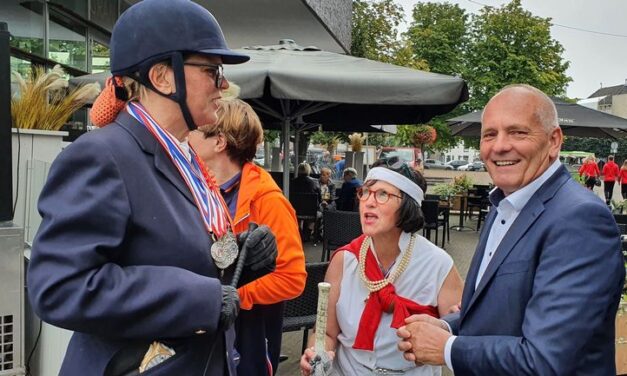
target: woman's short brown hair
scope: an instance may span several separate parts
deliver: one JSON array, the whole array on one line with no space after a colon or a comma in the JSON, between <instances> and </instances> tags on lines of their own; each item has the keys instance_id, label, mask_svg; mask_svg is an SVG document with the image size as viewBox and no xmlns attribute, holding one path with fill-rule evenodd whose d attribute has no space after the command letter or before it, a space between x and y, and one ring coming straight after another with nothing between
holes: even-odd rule
<instances>
[{"instance_id":1,"label":"woman's short brown hair","mask_svg":"<svg viewBox=\"0 0 627 376\"><path fill-rule=\"evenodd\" d=\"M213 125L204 126L200 128L207 138L218 134L223 134L227 144L226 149L227 154L231 160L235 161L242 165L253 160L258 146L263 140L263 131L260 119L250 105L242 100L237 98L225 98L220 101L219 108L217 112L218 118L217 122Z\"/></svg>"}]
</instances>

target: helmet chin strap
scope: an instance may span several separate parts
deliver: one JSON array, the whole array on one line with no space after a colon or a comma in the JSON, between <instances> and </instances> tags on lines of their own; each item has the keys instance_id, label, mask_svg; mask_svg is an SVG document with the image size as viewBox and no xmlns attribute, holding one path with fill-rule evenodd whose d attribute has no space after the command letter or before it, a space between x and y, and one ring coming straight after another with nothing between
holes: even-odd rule
<instances>
[{"instance_id":1,"label":"helmet chin strap","mask_svg":"<svg viewBox=\"0 0 627 376\"><path fill-rule=\"evenodd\" d=\"M182 113L188 129L192 131L198 128L194 122L188 107L186 99L186 82L185 78L183 57L181 52L176 51L170 54L171 65L173 70L176 88L176 92L170 94L166 94L155 88L148 77L148 73L153 64L145 64L140 70L138 76L134 77L136 79L151 90L178 103Z\"/></svg>"}]
</instances>

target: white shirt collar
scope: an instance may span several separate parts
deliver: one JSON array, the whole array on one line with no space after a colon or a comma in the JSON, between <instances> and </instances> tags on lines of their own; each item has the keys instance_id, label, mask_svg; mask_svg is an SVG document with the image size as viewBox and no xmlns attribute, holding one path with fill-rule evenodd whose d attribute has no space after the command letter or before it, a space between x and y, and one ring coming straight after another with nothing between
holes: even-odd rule
<instances>
[{"instance_id":1,"label":"white shirt collar","mask_svg":"<svg viewBox=\"0 0 627 376\"><path fill-rule=\"evenodd\" d=\"M505 200L513 206L514 210L520 212L535 193L561 166L559 159L556 159L547 169L543 174L522 188L503 198ZM498 188L497 186L490 194L492 203L494 204L493 195Z\"/></svg>"}]
</instances>

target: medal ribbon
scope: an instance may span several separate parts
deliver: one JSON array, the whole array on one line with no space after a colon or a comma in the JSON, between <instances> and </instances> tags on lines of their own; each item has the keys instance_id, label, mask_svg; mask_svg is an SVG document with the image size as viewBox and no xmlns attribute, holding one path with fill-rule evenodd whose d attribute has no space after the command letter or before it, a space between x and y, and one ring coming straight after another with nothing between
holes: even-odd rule
<instances>
[{"instance_id":1,"label":"medal ribbon","mask_svg":"<svg viewBox=\"0 0 627 376\"><path fill-rule=\"evenodd\" d=\"M213 234L218 238L222 237L232 225L226 204L219 192L219 188L195 152L190 148L192 156L191 161L187 159L177 140L170 134L160 127L157 123L146 111L141 104L134 102L129 102L126 108L129 114L146 127L149 131L161 145L174 164L190 190L208 232Z\"/></svg>"}]
</instances>

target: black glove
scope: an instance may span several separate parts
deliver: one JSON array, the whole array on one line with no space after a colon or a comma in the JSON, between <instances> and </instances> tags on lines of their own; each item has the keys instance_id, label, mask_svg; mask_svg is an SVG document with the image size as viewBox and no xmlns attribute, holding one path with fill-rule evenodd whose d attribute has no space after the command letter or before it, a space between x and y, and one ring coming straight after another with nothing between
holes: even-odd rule
<instances>
[{"instance_id":1,"label":"black glove","mask_svg":"<svg viewBox=\"0 0 627 376\"><path fill-rule=\"evenodd\" d=\"M275 270L276 266L276 259L278 252L275 237L267 225L262 225L250 232L246 231L238 235L238 242L241 246L245 245L248 251L244 265L244 269L238 285L241 286L265 275Z\"/></svg>"},{"instance_id":2,"label":"black glove","mask_svg":"<svg viewBox=\"0 0 627 376\"><path fill-rule=\"evenodd\" d=\"M234 324L239 312L240 306L240 299L236 288L228 285L222 285L222 302L219 325L219 328L225 330Z\"/></svg>"}]
</instances>

